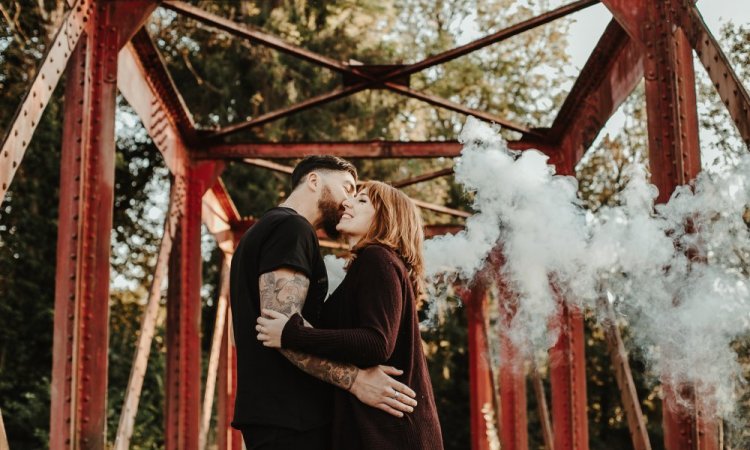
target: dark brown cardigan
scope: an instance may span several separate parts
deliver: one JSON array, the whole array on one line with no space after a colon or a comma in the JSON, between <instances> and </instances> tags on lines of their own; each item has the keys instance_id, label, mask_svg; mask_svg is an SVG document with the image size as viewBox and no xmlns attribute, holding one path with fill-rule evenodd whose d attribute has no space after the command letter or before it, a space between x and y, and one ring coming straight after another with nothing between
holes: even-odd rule
<instances>
[{"instance_id":1,"label":"dark brown cardigan","mask_svg":"<svg viewBox=\"0 0 750 450\"><path fill-rule=\"evenodd\" d=\"M282 333L282 347L354 364L363 368L380 364L393 366L405 372L397 378L416 392L418 404L413 413L397 418L360 402L351 394L339 389L335 390L333 434L333 450L384 449L443 450L442 436L426 361L422 347L414 295L405 264L391 249L377 245L371 245L360 251L341 284L326 302L323 309L322 328L306 328L299 315L292 316Z\"/></svg>"}]
</instances>

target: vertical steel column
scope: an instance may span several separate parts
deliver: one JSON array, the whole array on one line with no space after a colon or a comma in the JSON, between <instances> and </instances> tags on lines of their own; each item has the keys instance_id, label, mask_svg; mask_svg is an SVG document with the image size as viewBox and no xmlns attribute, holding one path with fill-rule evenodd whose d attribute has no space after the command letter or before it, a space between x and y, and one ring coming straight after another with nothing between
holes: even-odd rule
<instances>
[{"instance_id":1,"label":"vertical steel column","mask_svg":"<svg viewBox=\"0 0 750 450\"><path fill-rule=\"evenodd\" d=\"M85 152L86 130L88 126L84 112L86 99L84 87L88 63L87 55L88 37L84 35L73 52L67 69L60 177L58 233L57 246L52 381L51 386L50 449L70 448L73 434L74 400L73 376L76 322L77 286L78 271L77 262L79 255L78 241L80 233L81 160Z\"/></svg>"},{"instance_id":2,"label":"vertical steel column","mask_svg":"<svg viewBox=\"0 0 750 450\"><path fill-rule=\"evenodd\" d=\"M70 65L70 76L66 89L65 127L61 168L60 215L59 221L55 311L55 326L51 418L51 449L72 448L103 449L105 437L107 370L110 232L112 220L114 174L114 125L117 59L117 29L110 25L111 4L101 3L94 6L85 38L80 40Z\"/></svg>"},{"instance_id":3,"label":"vertical steel column","mask_svg":"<svg viewBox=\"0 0 750 450\"><path fill-rule=\"evenodd\" d=\"M484 323L484 310L486 305L487 293L486 287L479 281L473 287L463 295L466 310L468 326L470 403L471 450L490 450L490 440L487 431L496 428L494 423L487 423L487 417L484 412L489 408L494 411L494 394L492 384L492 373L489 361L486 327Z\"/></svg>"},{"instance_id":4,"label":"vertical steel column","mask_svg":"<svg viewBox=\"0 0 750 450\"><path fill-rule=\"evenodd\" d=\"M201 360L200 333L201 301L201 224L202 196L213 183L216 176L216 163L204 163L199 165L189 164L186 170L186 186L184 214L180 218L179 226L170 257L169 279L167 307L167 361L165 445L167 450L177 450L198 449L200 424Z\"/></svg>"},{"instance_id":5,"label":"vertical steel column","mask_svg":"<svg viewBox=\"0 0 750 450\"><path fill-rule=\"evenodd\" d=\"M692 49L683 31L673 21L671 14L671 0L645 3L646 22L644 26L643 39L646 48L646 57L644 61L649 140L649 158L651 170L651 181L659 190L658 202L667 202L676 186L689 183L700 170L700 151L698 137L698 125Z\"/></svg>"},{"instance_id":6,"label":"vertical steel column","mask_svg":"<svg viewBox=\"0 0 750 450\"><path fill-rule=\"evenodd\" d=\"M555 321L553 328L558 334L558 339L554 347L550 349L550 372L553 428L554 432L554 450L588 450L588 442L586 379L584 345L584 325L581 311L568 305L560 298L560 312Z\"/></svg>"},{"instance_id":7,"label":"vertical steel column","mask_svg":"<svg viewBox=\"0 0 750 450\"><path fill-rule=\"evenodd\" d=\"M499 373L500 409L500 432L501 448L505 450L528 450L526 383L523 360L519 350L506 333L500 333L500 362ZM500 320L504 329L509 329L516 311L516 304L514 299L500 281Z\"/></svg>"},{"instance_id":8,"label":"vertical steel column","mask_svg":"<svg viewBox=\"0 0 750 450\"><path fill-rule=\"evenodd\" d=\"M682 6L673 0L661 2L648 2L645 6L646 22L643 34L643 40L646 47L646 57L644 62L649 138L649 157L652 181L659 190L658 202L666 202L676 187L690 182L701 170L696 96L692 49L684 32L675 19L674 12ZM693 386L673 386L668 379L664 381L663 422L666 450L702 449L709 450L718 448L718 422L714 420L699 420L700 400L695 398ZM676 403L677 393L684 398L693 399L695 411L689 411Z\"/></svg>"},{"instance_id":9,"label":"vertical steel column","mask_svg":"<svg viewBox=\"0 0 750 450\"><path fill-rule=\"evenodd\" d=\"M555 450L589 450L588 435L587 404L584 330L583 314L579 309L569 306L565 299L558 295L559 310L550 327L558 336L556 344L549 350L550 370L551 405ZM577 148L570 146L561 146L549 162L556 165L558 175L573 175Z\"/></svg>"},{"instance_id":10,"label":"vertical steel column","mask_svg":"<svg viewBox=\"0 0 750 450\"><path fill-rule=\"evenodd\" d=\"M218 395L217 407L218 411L217 432L218 450L242 450L242 438L240 432L230 427L234 411L234 404L236 389L236 356L232 332L232 317L230 308L227 315L219 360Z\"/></svg>"}]
</instances>

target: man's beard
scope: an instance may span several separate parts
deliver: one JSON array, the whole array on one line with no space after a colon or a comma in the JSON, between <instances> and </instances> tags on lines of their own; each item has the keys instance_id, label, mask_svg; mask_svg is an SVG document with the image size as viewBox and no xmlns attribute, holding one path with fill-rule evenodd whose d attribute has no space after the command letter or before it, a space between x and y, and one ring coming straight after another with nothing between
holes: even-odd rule
<instances>
[{"instance_id":1,"label":"man's beard","mask_svg":"<svg viewBox=\"0 0 750 450\"><path fill-rule=\"evenodd\" d=\"M331 191L328 186L324 186L323 191L317 206L321 213L321 226L328 236L332 239L336 239L340 236L340 232L336 228L341 216L341 209L339 204L334 199Z\"/></svg>"}]
</instances>

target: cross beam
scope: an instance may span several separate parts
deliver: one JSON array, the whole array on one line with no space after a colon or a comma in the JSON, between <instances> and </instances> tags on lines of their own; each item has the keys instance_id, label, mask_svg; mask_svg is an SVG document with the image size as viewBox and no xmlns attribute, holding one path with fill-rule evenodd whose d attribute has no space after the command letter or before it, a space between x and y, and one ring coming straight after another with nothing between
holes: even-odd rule
<instances>
[{"instance_id":1,"label":"cross beam","mask_svg":"<svg viewBox=\"0 0 750 450\"><path fill-rule=\"evenodd\" d=\"M439 54L416 63L379 76L374 76L367 72L288 43L276 37L259 31L253 30L180 1L167 1L162 4L169 9L227 32L240 36L319 65L363 80L359 83L324 94L285 108L270 112L245 122L226 127L211 135L213 137L221 137L270 122L300 111L348 96L366 89L381 86L398 93L458 112L475 116L481 119L501 124L506 128L532 135L538 135L538 132L485 112L473 110L444 99L415 91L392 81L448 61L519 34L595 4L599 0L581 0L509 27L460 47Z\"/></svg>"},{"instance_id":2,"label":"cross beam","mask_svg":"<svg viewBox=\"0 0 750 450\"><path fill-rule=\"evenodd\" d=\"M271 142L220 144L204 147L204 149L190 154L194 159L234 159L257 158L269 159L286 158L300 158L312 155L333 155L346 158L418 158L455 157L460 156L462 145L456 141L399 141L373 140L372 141L326 142Z\"/></svg>"}]
</instances>

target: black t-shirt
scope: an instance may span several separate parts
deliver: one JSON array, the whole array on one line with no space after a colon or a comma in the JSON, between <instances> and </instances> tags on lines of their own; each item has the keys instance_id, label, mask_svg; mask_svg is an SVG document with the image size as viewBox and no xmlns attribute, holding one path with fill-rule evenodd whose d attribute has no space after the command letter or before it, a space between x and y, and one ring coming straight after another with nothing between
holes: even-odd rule
<instances>
[{"instance_id":1,"label":"black t-shirt","mask_svg":"<svg viewBox=\"0 0 750 450\"><path fill-rule=\"evenodd\" d=\"M234 334L237 351L237 389L233 426L238 427L247 424L278 426L305 431L331 422L333 387L303 372L287 360L278 350L266 348L257 340L256 321L260 314L259 275L282 268L294 269L307 276L310 282L302 314L313 326L319 326L320 314L327 291L327 276L315 230L307 220L292 209L277 207L266 212L243 236L232 258L230 277L230 296Z\"/></svg>"}]
</instances>

